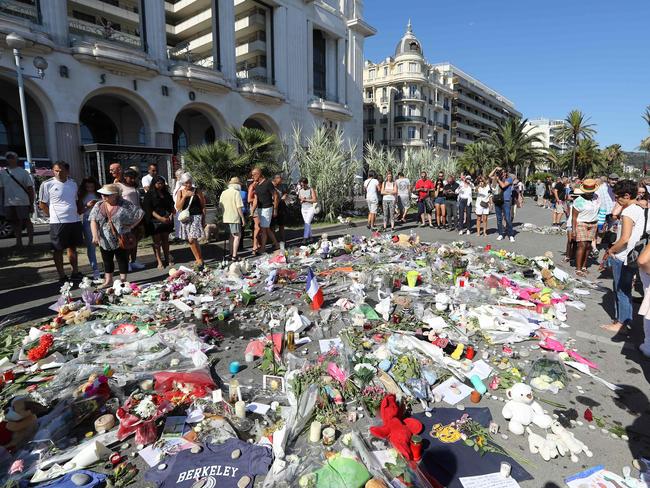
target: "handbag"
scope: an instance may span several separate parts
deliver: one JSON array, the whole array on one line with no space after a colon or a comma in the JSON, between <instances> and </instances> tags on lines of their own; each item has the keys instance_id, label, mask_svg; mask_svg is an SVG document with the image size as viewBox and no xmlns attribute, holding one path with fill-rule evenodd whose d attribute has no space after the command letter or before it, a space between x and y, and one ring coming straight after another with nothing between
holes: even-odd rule
<instances>
[{"instance_id":1,"label":"handbag","mask_svg":"<svg viewBox=\"0 0 650 488\"><path fill-rule=\"evenodd\" d=\"M314 215L318 215L320 214L322 210L321 206L319 202L315 202L313 205L314 213Z\"/></svg>"},{"instance_id":2,"label":"handbag","mask_svg":"<svg viewBox=\"0 0 650 488\"><path fill-rule=\"evenodd\" d=\"M489 203L486 201L482 201L479 203L482 208L489 208Z\"/></svg>"},{"instance_id":3,"label":"handbag","mask_svg":"<svg viewBox=\"0 0 650 488\"><path fill-rule=\"evenodd\" d=\"M496 193L494 193L492 197L492 201L495 206L502 206L504 203L504 199L503 192L500 186L499 186Z\"/></svg>"},{"instance_id":4,"label":"handbag","mask_svg":"<svg viewBox=\"0 0 650 488\"><path fill-rule=\"evenodd\" d=\"M190 201L188 207L180 212L179 211L178 218L179 222L184 223L188 222L190 219L191 215L189 209L191 206L194 197L194 193L190 199Z\"/></svg>"},{"instance_id":5,"label":"handbag","mask_svg":"<svg viewBox=\"0 0 650 488\"><path fill-rule=\"evenodd\" d=\"M134 233L130 231L122 234L119 234L113 222L111 213L107 211L107 216L111 230L113 234L117 239L119 248L125 250L130 250L134 249L137 245L137 239Z\"/></svg>"},{"instance_id":6,"label":"handbag","mask_svg":"<svg viewBox=\"0 0 650 488\"><path fill-rule=\"evenodd\" d=\"M638 269L639 267L638 260L641 253L648 243L649 236L647 232L648 208L646 208L644 212L644 227L643 233L641 237L634 247L628 254L626 260L626 266L633 269Z\"/></svg>"}]
</instances>

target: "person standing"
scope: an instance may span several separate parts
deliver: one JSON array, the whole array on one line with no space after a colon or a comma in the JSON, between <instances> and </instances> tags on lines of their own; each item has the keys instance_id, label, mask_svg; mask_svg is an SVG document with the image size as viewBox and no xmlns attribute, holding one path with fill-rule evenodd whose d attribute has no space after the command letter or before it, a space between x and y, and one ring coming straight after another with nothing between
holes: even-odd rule
<instances>
[{"instance_id":1,"label":"person standing","mask_svg":"<svg viewBox=\"0 0 650 488\"><path fill-rule=\"evenodd\" d=\"M26 228L28 236L28 245L33 246L33 228L30 217L34 207L34 201L35 197L34 186L31 176L24 168L18 167L18 155L11 151L6 153L5 158L7 162L7 168L0 172L0 190L4 207L6 220L12 225L16 241L16 247L21 248L23 244L22 241L22 234L23 228Z\"/></svg>"},{"instance_id":2,"label":"person standing","mask_svg":"<svg viewBox=\"0 0 650 488\"><path fill-rule=\"evenodd\" d=\"M427 172L421 171L420 178L415 184L414 190L417 194L418 198L418 219L420 222L419 227L425 227L425 218L428 217L429 221L429 226L433 228L431 216L427 210L426 201L430 191L434 189L433 183L427 176Z\"/></svg>"},{"instance_id":3,"label":"person standing","mask_svg":"<svg viewBox=\"0 0 650 488\"><path fill-rule=\"evenodd\" d=\"M97 281L100 277L99 267L97 261L95 244L93 244L93 236L89 216L92 209L101 198L97 192L99 188L97 180L93 177L88 177L83 179L79 188L78 198L81 204L82 210L82 222L84 234L84 239L86 246L88 259L93 271L93 279Z\"/></svg>"},{"instance_id":4,"label":"person standing","mask_svg":"<svg viewBox=\"0 0 650 488\"><path fill-rule=\"evenodd\" d=\"M535 185L535 189L537 200L537 206L543 207L547 206L544 198L545 190L545 186L543 181L542 180L538 180Z\"/></svg>"},{"instance_id":5,"label":"person standing","mask_svg":"<svg viewBox=\"0 0 650 488\"><path fill-rule=\"evenodd\" d=\"M188 241L190 248L195 259L196 265L201 269L205 266L202 256L202 252L199 240L204 237L206 204L203 192L194 185L192 175L188 173L184 173L180 179L182 186L179 192L176 204L176 209L179 213L180 233L180 238ZM184 210L187 210L186 215L187 219L182 216Z\"/></svg>"},{"instance_id":6,"label":"person standing","mask_svg":"<svg viewBox=\"0 0 650 488\"><path fill-rule=\"evenodd\" d=\"M260 168L256 168L252 170L252 177L256 183L255 190L256 195L253 206L250 213L256 213L259 218L259 224L260 228L259 237L259 247L257 252L253 252L253 255L266 252L266 245L269 240L273 243L273 249L280 249L276 238L270 227L272 218L277 215L279 201L278 194L270 179L265 178Z\"/></svg>"},{"instance_id":7,"label":"person standing","mask_svg":"<svg viewBox=\"0 0 650 488\"><path fill-rule=\"evenodd\" d=\"M491 190L489 186L483 177L479 176L477 180L477 194L475 206L477 235L481 236L481 227L483 230L483 235L487 237L487 222L489 213Z\"/></svg>"},{"instance_id":8,"label":"person standing","mask_svg":"<svg viewBox=\"0 0 650 488\"><path fill-rule=\"evenodd\" d=\"M459 236L464 234L471 235L471 220L472 198L472 193L474 188L471 177L468 175L461 178L461 182L456 191L458 196L459 218L458 217Z\"/></svg>"},{"instance_id":9,"label":"person standing","mask_svg":"<svg viewBox=\"0 0 650 488\"><path fill-rule=\"evenodd\" d=\"M409 179L405 177L403 172L398 172L398 178L395 182L397 186L397 198L399 222L405 223L406 221L408 210L410 206L410 194L411 184Z\"/></svg>"},{"instance_id":10,"label":"person standing","mask_svg":"<svg viewBox=\"0 0 650 488\"><path fill-rule=\"evenodd\" d=\"M447 222L446 217L446 212L444 192L445 181L444 179L444 175L442 172L438 174L438 177L434 185L434 206L435 212L436 226L440 229L445 227Z\"/></svg>"},{"instance_id":11,"label":"person standing","mask_svg":"<svg viewBox=\"0 0 650 488\"><path fill-rule=\"evenodd\" d=\"M237 254L244 226L246 222L243 211L244 205L241 194L241 183L238 177L230 178L227 189L222 192L220 198L219 202L223 215L222 220L224 224L228 225L230 234L229 241L232 261L239 261L238 254Z\"/></svg>"},{"instance_id":12,"label":"person standing","mask_svg":"<svg viewBox=\"0 0 650 488\"><path fill-rule=\"evenodd\" d=\"M174 201L174 208L177 202L179 193L182 186L180 182L182 176L184 172L183 169L180 168L175 171L174 188L172 192L172 197ZM175 242L180 240L180 224L178 221L178 214L176 211L174 214L174 229L175 233L174 238Z\"/></svg>"},{"instance_id":13,"label":"person standing","mask_svg":"<svg viewBox=\"0 0 650 488\"><path fill-rule=\"evenodd\" d=\"M447 182L443 188L443 194L445 198L445 207L448 230L455 231L459 227L458 218L458 197L456 191L459 187L459 185L455 180L455 176L451 175L448 178Z\"/></svg>"},{"instance_id":14,"label":"person standing","mask_svg":"<svg viewBox=\"0 0 650 488\"><path fill-rule=\"evenodd\" d=\"M393 232L395 225L395 204L398 188L396 184L393 180L393 175L391 171L388 171L381 186L381 194L383 198L382 204L383 206L383 227L384 231L387 230L387 226L390 222L390 228Z\"/></svg>"},{"instance_id":15,"label":"person standing","mask_svg":"<svg viewBox=\"0 0 650 488\"><path fill-rule=\"evenodd\" d=\"M317 197L316 190L310 187L307 178L303 177L299 181L300 186L298 192L298 198L301 204L301 212L304 223L304 227L302 245L307 245L310 241L312 237L311 226L314 216L314 206L317 201Z\"/></svg>"},{"instance_id":16,"label":"person standing","mask_svg":"<svg viewBox=\"0 0 650 488\"><path fill-rule=\"evenodd\" d=\"M164 178L156 175L152 179L149 183L149 188L143 199L143 209L145 213L145 222L148 229L148 234L152 236L154 254L156 258L158 269L162 269L173 263L170 256L169 235L174 229L174 223L175 205Z\"/></svg>"},{"instance_id":17,"label":"person standing","mask_svg":"<svg viewBox=\"0 0 650 488\"><path fill-rule=\"evenodd\" d=\"M113 284L113 277L115 269L114 259L117 261L121 281L127 281L129 257L129 250L120 246L120 237L128 236L143 218L144 214L143 210L124 199L120 195L120 187L116 184L106 184L97 192L102 195L102 201L96 204L91 211L89 216L93 237L93 244L99 245L104 265L104 283L98 288L103 289L110 288Z\"/></svg>"},{"instance_id":18,"label":"person standing","mask_svg":"<svg viewBox=\"0 0 650 488\"><path fill-rule=\"evenodd\" d=\"M366 192L366 200L368 208L367 229L375 229L375 221L379 203L379 192L380 184L375 173L372 169L368 174L368 178L365 180L363 185Z\"/></svg>"},{"instance_id":19,"label":"person standing","mask_svg":"<svg viewBox=\"0 0 650 488\"><path fill-rule=\"evenodd\" d=\"M148 192L153 180L158 174L158 167L157 163L150 163L148 167L148 172L141 180L141 184L143 188L144 192Z\"/></svg>"},{"instance_id":20,"label":"person standing","mask_svg":"<svg viewBox=\"0 0 650 488\"><path fill-rule=\"evenodd\" d=\"M600 205L597 199L594 197L598 187L598 181L591 179L585 179L575 193L579 196L574 200L571 212L572 228L571 236L575 241L575 259L576 275L582 277L586 276L587 271L586 264L592 242L595 238L598 224L598 213ZM568 256L570 260L570 251Z\"/></svg>"},{"instance_id":21,"label":"person standing","mask_svg":"<svg viewBox=\"0 0 650 488\"><path fill-rule=\"evenodd\" d=\"M276 174L273 178L272 182L274 188L277 193L278 197L277 215L271 220L271 228L273 232L277 226L278 231L277 238L280 242L285 243L285 227L288 210L286 202L288 195L287 187L283 183L283 178L281 174Z\"/></svg>"},{"instance_id":22,"label":"person standing","mask_svg":"<svg viewBox=\"0 0 650 488\"><path fill-rule=\"evenodd\" d=\"M552 200L553 204L552 217L552 226L561 226L562 217L565 213L566 189L562 180L559 176L552 189Z\"/></svg>"},{"instance_id":23,"label":"person standing","mask_svg":"<svg viewBox=\"0 0 650 488\"><path fill-rule=\"evenodd\" d=\"M638 313L643 316L643 327L644 337L643 341L639 346L639 350L645 358L650 358L650 245L646 245L640 255L638 260L640 276L644 289L644 297Z\"/></svg>"},{"instance_id":24,"label":"person standing","mask_svg":"<svg viewBox=\"0 0 650 488\"><path fill-rule=\"evenodd\" d=\"M128 169L120 173L120 179L117 179L113 182L118 185L121 191L121 197L130 202L137 208L141 208L140 196L137 185L137 174L133 169L129 168ZM130 251L130 255L129 272L145 269L145 265L137 261L137 244ZM137 241L139 242L145 235L143 222L141 222L133 231Z\"/></svg>"},{"instance_id":25,"label":"person standing","mask_svg":"<svg viewBox=\"0 0 650 488\"><path fill-rule=\"evenodd\" d=\"M60 281L68 281L64 271L63 258L63 250L66 249L72 270L71 278L80 281L83 277L78 269L78 262L77 247L83 246L83 229L79 214L83 213L78 197L78 186L73 180L68 178L69 165L63 161L56 161L52 167L54 177L44 182L39 189L39 208L49 218L50 228L50 238L53 251L54 261Z\"/></svg>"},{"instance_id":26,"label":"person standing","mask_svg":"<svg viewBox=\"0 0 650 488\"><path fill-rule=\"evenodd\" d=\"M257 184L255 180L251 179L247 191L247 202L250 214L250 218L252 222L252 254L254 257L258 253L260 238L260 224L259 226L260 219L255 210L250 210L256 208L256 186Z\"/></svg>"},{"instance_id":27,"label":"person standing","mask_svg":"<svg viewBox=\"0 0 650 488\"><path fill-rule=\"evenodd\" d=\"M493 194L492 200L494 205L497 222L498 235L497 240L501 240L508 236L511 242L515 241L512 223L511 204L512 206L512 187L513 179L506 171L498 167L491 172L489 176L492 180L497 192ZM507 223L504 231L503 219Z\"/></svg>"},{"instance_id":28,"label":"person standing","mask_svg":"<svg viewBox=\"0 0 650 488\"><path fill-rule=\"evenodd\" d=\"M617 232L617 239L605 253L601 265L601 269L607 266L611 268L613 277L613 289L615 296L615 316L612 323L600 326L609 331L617 332L631 324L633 311L631 297L633 280L635 273L635 269L627 265L627 259L630 252L636 245L644 233L647 227L647 210L636 204L636 196L638 187L637 183L631 180L621 180L616 183L613 189L617 204L621 206L620 222Z\"/></svg>"}]
</instances>

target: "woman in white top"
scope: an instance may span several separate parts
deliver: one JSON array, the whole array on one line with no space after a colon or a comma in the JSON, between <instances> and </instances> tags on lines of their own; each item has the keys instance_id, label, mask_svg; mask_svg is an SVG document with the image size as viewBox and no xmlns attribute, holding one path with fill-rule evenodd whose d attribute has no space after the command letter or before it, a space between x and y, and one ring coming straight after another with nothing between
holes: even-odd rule
<instances>
[{"instance_id":1,"label":"woman in white top","mask_svg":"<svg viewBox=\"0 0 650 488\"><path fill-rule=\"evenodd\" d=\"M374 229L377 210L378 208L379 196L378 192L380 187L380 184L376 177L375 171L371 170L368 175L368 179L364 180L364 188L366 192L366 199L368 207L367 229Z\"/></svg>"},{"instance_id":2,"label":"woman in white top","mask_svg":"<svg viewBox=\"0 0 650 488\"><path fill-rule=\"evenodd\" d=\"M595 193L599 185L597 181L592 179L585 179L580 187L573 193L581 195L573 201L572 210L572 222L571 226L573 230L571 234L572 239L576 242L575 251L575 256L576 274L579 276L585 276L587 272L586 263L592 242L596 236L598 224L598 214L600 206L597 198L595 198Z\"/></svg>"},{"instance_id":3,"label":"woman in white top","mask_svg":"<svg viewBox=\"0 0 650 488\"><path fill-rule=\"evenodd\" d=\"M393 180L392 172L388 171L386 175L385 179L381 186L381 193L383 197L383 229L386 230L389 222L391 231L394 231L395 219L395 206L397 191L398 189L396 184Z\"/></svg>"},{"instance_id":4,"label":"woman in white top","mask_svg":"<svg viewBox=\"0 0 650 488\"><path fill-rule=\"evenodd\" d=\"M644 296L643 301L639 309L639 314L643 315L644 335L644 341L639 347L639 349L646 358L650 358L650 245L646 245L639 257L638 261L640 274L644 289Z\"/></svg>"},{"instance_id":5,"label":"woman in white top","mask_svg":"<svg viewBox=\"0 0 650 488\"><path fill-rule=\"evenodd\" d=\"M487 237L487 224L490 204L491 190L485 179L482 177L477 178L477 185L476 189L477 193L475 206L477 235L481 237L481 229L483 229L483 235Z\"/></svg>"},{"instance_id":6,"label":"woman in white top","mask_svg":"<svg viewBox=\"0 0 650 488\"><path fill-rule=\"evenodd\" d=\"M307 178L304 177L299 180L300 187L298 191L298 198L301 203L301 212L303 217L304 225L303 237L302 244L305 245L312 239L311 226L315 213L314 205L317 201L317 195L315 190L309 186Z\"/></svg>"},{"instance_id":7,"label":"woman in white top","mask_svg":"<svg viewBox=\"0 0 650 488\"><path fill-rule=\"evenodd\" d=\"M468 236L471 232L471 221L472 199L472 193L474 186L473 186L471 177L469 176L461 176L461 182L459 186L456 190L458 197L458 208L459 214L458 219L459 235L463 235L465 232Z\"/></svg>"},{"instance_id":8,"label":"woman in white top","mask_svg":"<svg viewBox=\"0 0 650 488\"><path fill-rule=\"evenodd\" d=\"M615 332L631 324L633 311L631 298L632 284L636 270L626 265L629 252L636 246L646 228L645 209L635 204L638 187L637 183L631 180L621 180L616 183L613 189L617 204L621 206L622 210L620 217L621 222L618 227L616 242L606 251L601 265L601 269L607 265L611 268L613 276L613 290L615 294L615 317L611 324L605 324L601 328Z\"/></svg>"}]
</instances>

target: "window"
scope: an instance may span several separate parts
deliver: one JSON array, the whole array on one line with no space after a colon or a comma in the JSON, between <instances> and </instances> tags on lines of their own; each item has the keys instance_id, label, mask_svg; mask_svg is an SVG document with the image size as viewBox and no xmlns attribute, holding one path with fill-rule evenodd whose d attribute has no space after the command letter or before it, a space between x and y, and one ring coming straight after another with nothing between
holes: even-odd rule
<instances>
[{"instance_id":1,"label":"window","mask_svg":"<svg viewBox=\"0 0 650 488\"><path fill-rule=\"evenodd\" d=\"M93 15L82 12L75 10L73 10L72 14L73 18L87 22L94 24L96 23L96 17Z\"/></svg>"},{"instance_id":2,"label":"window","mask_svg":"<svg viewBox=\"0 0 650 488\"><path fill-rule=\"evenodd\" d=\"M322 98L326 98L326 40L322 31L318 30L313 30L313 70L314 90L314 94Z\"/></svg>"},{"instance_id":3,"label":"window","mask_svg":"<svg viewBox=\"0 0 650 488\"><path fill-rule=\"evenodd\" d=\"M370 100L374 99L373 98L373 91L372 89L368 89L366 92L366 98Z\"/></svg>"},{"instance_id":4,"label":"window","mask_svg":"<svg viewBox=\"0 0 650 488\"><path fill-rule=\"evenodd\" d=\"M368 132L368 141L370 142L374 142L374 129L369 129Z\"/></svg>"},{"instance_id":5,"label":"window","mask_svg":"<svg viewBox=\"0 0 650 488\"><path fill-rule=\"evenodd\" d=\"M384 87L382 89L382 97L386 97L387 95L387 89L388 88Z\"/></svg>"},{"instance_id":6,"label":"window","mask_svg":"<svg viewBox=\"0 0 650 488\"><path fill-rule=\"evenodd\" d=\"M438 132L434 132L433 135L433 145L436 146L438 145Z\"/></svg>"},{"instance_id":7,"label":"window","mask_svg":"<svg viewBox=\"0 0 650 488\"><path fill-rule=\"evenodd\" d=\"M403 63L399 63L397 67L397 71L400 75L403 71Z\"/></svg>"},{"instance_id":8,"label":"window","mask_svg":"<svg viewBox=\"0 0 650 488\"><path fill-rule=\"evenodd\" d=\"M416 139L416 128L413 126L409 126L408 129L408 139Z\"/></svg>"},{"instance_id":9,"label":"window","mask_svg":"<svg viewBox=\"0 0 650 488\"><path fill-rule=\"evenodd\" d=\"M399 140L403 139L402 138L402 130L401 128L397 128L396 133L396 138Z\"/></svg>"},{"instance_id":10,"label":"window","mask_svg":"<svg viewBox=\"0 0 650 488\"><path fill-rule=\"evenodd\" d=\"M417 115L416 110L416 109L415 105L409 105L408 108L408 114L409 116L413 116Z\"/></svg>"},{"instance_id":11,"label":"window","mask_svg":"<svg viewBox=\"0 0 650 488\"><path fill-rule=\"evenodd\" d=\"M417 93L417 86L415 85L410 85L409 88L409 94L411 98L415 97Z\"/></svg>"},{"instance_id":12,"label":"window","mask_svg":"<svg viewBox=\"0 0 650 488\"><path fill-rule=\"evenodd\" d=\"M448 115L446 114L445 113L443 117L444 123L444 124L448 124Z\"/></svg>"},{"instance_id":13,"label":"window","mask_svg":"<svg viewBox=\"0 0 650 488\"><path fill-rule=\"evenodd\" d=\"M382 131L382 139L385 143L387 140L387 128L383 128Z\"/></svg>"},{"instance_id":14,"label":"window","mask_svg":"<svg viewBox=\"0 0 650 488\"><path fill-rule=\"evenodd\" d=\"M418 65L418 64L414 62L410 62L408 67L408 71L413 73L418 72L419 72Z\"/></svg>"},{"instance_id":15,"label":"window","mask_svg":"<svg viewBox=\"0 0 650 488\"><path fill-rule=\"evenodd\" d=\"M383 69L383 73L384 77L387 77L388 75L388 67L384 67Z\"/></svg>"},{"instance_id":16,"label":"window","mask_svg":"<svg viewBox=\"0 0 650 488\"><path fill-rule=\"evenodd\" d=\"M371 79L371 80L375 78L375 70L373 69L371 70L369 70L369 79Z\"/></svg>"},{"instance_id":17,"label":"window","mask_svg":"<svg viewBox=\"0 0 650 488\"><path fill-rule=\"evenodd\" d=\"M443 134L443 145L446 146L447 146L447 134L445 134L447 133Z\"/></svg>"}]
</instances>

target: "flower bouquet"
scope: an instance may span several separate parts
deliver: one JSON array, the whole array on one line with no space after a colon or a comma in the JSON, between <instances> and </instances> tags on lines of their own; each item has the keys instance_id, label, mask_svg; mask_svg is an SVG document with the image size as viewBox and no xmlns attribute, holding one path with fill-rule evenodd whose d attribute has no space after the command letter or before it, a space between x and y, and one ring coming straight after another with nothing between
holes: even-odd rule
<instances>
[{"instance_id":1,"label":"flower bouquet","mask_svg":"<svg viewBox=\"0 0 650 488\"><path fill-rule=\"evenodd\" d=\"M175 405L184 404L188 405L197 399L205 397L216 387L207 369L184 373L176 372L160 372L154 374L155 386L155 390L161 397Z\"/></svg>"},{"instance_id":2,"label":"flower bouquet","mask_svg":"<svg viewBox=\"0 0 650 488\"><path fill-rule=\"evenodd\" d=\"M118 439L121 441L130 435L135 432L135 440L137 445L148 445L154 442L157 438L155 422L169 410L170 406L169 402L161 396L157 394L144 394L140 392L136 392L127 399L124 405L117 410L116 415L120 423L118 434Z\"/></svg>"},{"instance_id":3,"label":"flower bouquet","mask_svg":"<svg viewBox=\"0 0 650 488\"><path fill-rule=\"evenodd\" d=\"M27 352L27 356L30 361L36 362L46 357L48 353L54 342L53 335L48 333L43 335L39 338L39 343L34 347Z\"/></svg>"}]
</instances>

